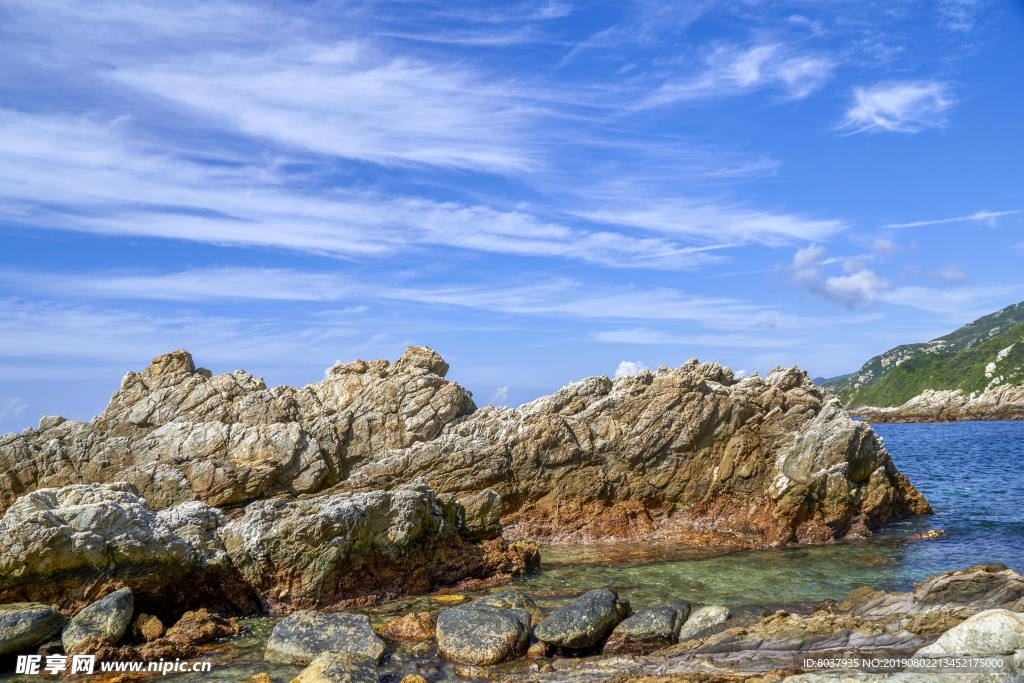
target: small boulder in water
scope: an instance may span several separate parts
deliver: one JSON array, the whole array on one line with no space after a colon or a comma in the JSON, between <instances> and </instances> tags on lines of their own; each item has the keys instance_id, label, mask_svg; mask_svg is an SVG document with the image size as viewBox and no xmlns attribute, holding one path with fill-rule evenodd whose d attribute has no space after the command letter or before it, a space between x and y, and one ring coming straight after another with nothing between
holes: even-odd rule
<instances>
[{"instance_id":1,"label":"small boulder in water","mask_svg":"<svg viewBox=\"0 0 1024 683\"><path fill-rule=\"evenodd\" d=\"M358 654L347 652L342 653L325 651L313 659L308 666L291 683L378 683L379 678L374 659Z\"/></svg>"},{"instance_id":2,"label":"small boulder in water","mask_svg":"<svg viewBox=\"0 0 1024 683\"><path fill-rule=\"evenodd\" d=\"M115 644L126 632L132 619L134 607L134 597L130 588L126 587L109 594L88 606L76 615L64 629L62 633L62 641L66 652L72 651L78 643L88 637L96 637L108 640Z\"/></svg>"},{"instance_id":3,"label":"small boulder in water","mask_svg":"<svg viewBox=\"0 0 1024 683\"><path fill-rule=\"evenodd\" d=\"M480 666L498 663L525 653L530 640L531 615L523 610L475 606L471 604L442 611L438 617L436 631L439 654L448 659L460 663Z\"/></svg>"},{"instance_id":4,"label":"small boulder in water","mask_svg":"<svg viewBox=\"0 0 1024 683\"><path fill-rule=\"evenodd\" d=\"M534 631L537 638L551 645L574 649L590 648L602 642L619 622L631 614L629 601L619 598L616 592L606 589L591 590L572 603L550 614Z\"/></svg>"},{"instance_id":5,"label":"small boulder in water","mask_svg":"<svg viewBox=\"0 0 1024 683\"><path fill-rule=\"evenodd\" d=\"M382 661L385 645L373 630L368 617L364 615L341 613L327 614L300 609L276 624L267 643L265 660L276 663L308 665L323 652L350 653L369 657L376 665Z\"/></svg>"},{"instance_id":6,"label":"small boulder in water","mask_svg":"<svg viewBox=\"0 0 1024 683\"><path fill-rule=\"evenodd\" d=\"M30 649L45 642L61 631L67 623L66 618L59 612L42 603L15 603L0 606L0 655L4 655Z\"/></svg>"},{"instance_id":7,"label":"small boulder in water","mask_svg":"<svg viewBox=\"0 0 1024 683\"><path fill-rule=\"evenodd\" d=\"M678 642L684 642L693 638L702 631L720 624L728 620L731 615L729 608L722 606L707 606L694 611L680 631L678 637Z\"/></svg>"},{"instance_id":8,"label":"small boulder in water","mask_svg":"<svg viewBox=\"0 0 1024 683\"><path fill-rule=\"evenodd\" d=\"M655 604L640 610L617 625L602 649L602 654L646 654L652 651L675 643L680 629L689 616L691 607L689 602L681 601Z\"/></svg>"}]
</instances>

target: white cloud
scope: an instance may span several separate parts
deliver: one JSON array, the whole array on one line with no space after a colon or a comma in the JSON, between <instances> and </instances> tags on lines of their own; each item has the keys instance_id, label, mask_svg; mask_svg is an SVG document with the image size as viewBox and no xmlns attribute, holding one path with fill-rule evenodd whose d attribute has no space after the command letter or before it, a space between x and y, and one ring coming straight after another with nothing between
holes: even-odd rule
<instances>
[{"instance_id":1,"label":"white cloud","mask_svg":"<svg viewBox=\"0 0 1024 683\"><path fill-rule=\"evenodd\" d=\"M149 150L132 139L118 122L105 124L79 119L38 117L0 109L0 194L8 199L0 214L13 223L117 235L143 235L239 246L270 246L344 257L378 257L430 245L515 255L572 258L614 267L691 268L714 259L701 248L686 247L662 238L639 238L620 233L572 228L519 211L504 211L485 206L364 192L329 190L313 193L293 188L289 177L275 163L212 165Z\"/></svg>"},{"instance_id":2,"label":"white cloud","mask_svg":"<svg viewBox=\"0 0 1024 683\"><path fill-rule=\"evenodd\" d=\"M853 92L854 103L848 110L840 128L849 129L851 133L872 132L892 132L915 133L928 128L943 128L947 122L944 114L955 103L955 99L945 84L933 81L905 81L881 83L871 87L854 87Z\"/></svg>"},{"instance_id":3,"label":"white cloud","mask_svg":"<svg viewBox=\"0 0 1024 683\"><path fill-rule=\"evenodd\" d=\"M945 288L939 289L919 286L896 287L881 297L888 303L912 307L938 314L954 320L969 320L974 319L1006 304L1007 299L1015 297L1018 293L1013 287L987 286Z\"/></svg>"},{"instance_id":4,"label":"white cloud","mask_svg":"<svg viewBox=\"0 0 1024 683\"><path fill-rule=\"evenodd\" d=\"M962 270L958 264L951 264L946 266L941 267L936 270L935 275L940 281L946 284L957 284L966 282L970 277Z\"/></svg>"},{"instance_id":5,"label":"white cloud","mask_svg":"<svg viewBox=\"0 0 1024 683\"><path fill-rule=\"evenodd\" d=\"M879 256L886 257L892 257L899 253L903 250L903 246L891 240L883 238L876 238L872 244L872 251Z\"/></svg>"},{"instance_id":6,"label":"white cloud","mask_svg":"<svg viewBox=\"0 0 1024 683\"><path fill-rule=\"evenodd\" d=\"M648 108L674 103L737 95L767 88L777 88L785 92L787 98L795 99L804 98L831 78L834 64L830 59L821 55L795 54L781 43L765 43L746 48L730 45L719 45L706 56L704 72L694 77L669 81L637 107Z\"/></svg>"},{"instance_id":7,"label":"white cloud","mask_svg":"<svg viewBox=\"0 0 1024 683\"><path fill-rule=\"evenodd\" d=\"M636 374L649 368L641 362L621 361L614 374L614 378L617 378Z\"/></svg>"},{"instance_id":8,"label":"white cloud","mask_svg":"<svg viewBox=\"0 0 1024 683\"><path fill-rule=\"evenodd\" d=\"M996 212L982 211L966 216L932 220L917 221L908 223L883 225L882 228L892 228L892 229L916 227L959 222L981 222L991 226L995 226L997 218L1004 216L1013 215L1022 213L1022 210L1011 210L1007 211Z\"/></svg>"},{"instance_id":9,"label":"white cloud","mask_svg":"<svg viewBox=\"0 0 1024 683\"><path fill-rule=\"evenodd\" d=\"M837 220L814 220L790 214L757 211L741 207L665 198L642 198L638 202L635 192L631 194L632 198L622 197L617 193L608 192L595 195L595 199L604 200L600 209L575 212L581 217L600 223L638 227L674 236L716 241L731 244L755 242L777 247L796 240L807 241L821 240L844 230L847 224Z\"/></svg>"},{"instance_id":10,"label":"white cloud","mask_svg":"<svg viewBox=\"0 0 1024 683\"><path fill-rule=\"evenodd\" d=\"M851 309L870 305L878 301L882 293L892 287L891 283L865 267L860 263L855 263L847 275L824 277L821 270L832 260L825 260L826 249L822 246L811 245L797 251L794 256L792 263L784 268L791 273L790 281L804 287L814 295Z\"/></svg>"},{"instance_id":11,"label":"white cloud","mask_svg":"<svg viewBox=\"0 0 1024 683\"><path fill-rule=\"evenodd\" d=\"M29 406L19 397L0 399L0 419L9 418L16 418L21 417L24 412Z\"/></svg>"},{"instance_id":12,"label":"white cloud","mask_svg":"<svg viewBox=\"0 0 1024 683\"><path fill-rule=\"evenodd\" d=\"M508 398L509 392L509 386L501 386L495 391L490 400L491 403L497 405L504 405Z\"/></svg>"}]
</instances>

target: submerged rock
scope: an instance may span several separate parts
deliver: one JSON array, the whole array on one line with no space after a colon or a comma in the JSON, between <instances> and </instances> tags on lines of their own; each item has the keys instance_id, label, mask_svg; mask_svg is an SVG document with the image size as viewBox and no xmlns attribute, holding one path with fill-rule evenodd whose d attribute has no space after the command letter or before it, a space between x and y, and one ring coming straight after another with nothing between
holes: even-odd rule
<instances>
[{"instance_id":1,"label":"submerged rock","mask_svg":"<svg viewBox=\"0 0 1024 683\"><path fill-rule=\"evenodd\" d=\"M671 603L663 603L650 606L640 610L617 625L602 649L602 654L645 654L677 642L680 630L688 618L691 610L690 604L685 600Z\"/></svg>"},{"instance_id":2,"label":"submerged rock","mask_svg":"<svg viewBox=\"0 0 1024 683\"><path fill-rule=\"evenodd\" d=\"M494 664L525 654L530 639L531 615L524 610L493 607L471 603L442 611L438 617L436 631L439 655L458 663L480 666Z\"/></svg>"},{"instance_id":3,"label":"submerged rock","mask_svg":"<svg viewBox=\"0 0 1024 683\"><path fill-rule=\"evenodd\" d=\"M323 652L312 660L309 665L291 683L379 683L379 678L374 660L363 655L351 653Z\"/></svg>"},{"instance_id":4,"label":"submerged rock","mask_svg":"<svg viewBox=\"0 0 1024 683\"><path fill-rule=\"evenodd\" d=\"M76 615L67 625L62 632L62 640L65 651L71 652L78 643L88 637L103 638L115 643L125 634L131 622L134 609L134 597L130 588L123 588L110 594L88 606Z\"/></svg>"},{"instance_id":5,"label":"submerged rock","mask_svg":"<svg viewBox=\"0 0 1024 683\"><path fill-rule=\"evenodd\" d=\"M385 644L374 632L367 616L358 614L338 613L331 614L300 610L280 621L274 628L266 646L265 660L277 663L307 665L323 652L346 653L363 655L379 666L384 654Z\"/></svg>"},{"instance_id":6,"label":"submerged rock","mask_svg":"<svg viewBox=\"0 0 1024 683\"><path fill-rule=\"evenodd\" d=\"M555 611L536 627L535 634L537 638L550 645L574 649L580 649L594 647L603 641L619 622L630 615L631 611L628 600L620 599L615 591L604 589L588 591L572 603Z\"/></svg>"},{"instance_id":7,"label":"submerged rock","mask_svg":"<svg viewBox=\"0 0 1024 683\"><path fill-rule=\"evenodd\" d=\"M68 620L59 612L46 605L38 603L15 603L0 606L0 656L28 650L43 644L62 631Z\"/></svg>"}]
</instances>

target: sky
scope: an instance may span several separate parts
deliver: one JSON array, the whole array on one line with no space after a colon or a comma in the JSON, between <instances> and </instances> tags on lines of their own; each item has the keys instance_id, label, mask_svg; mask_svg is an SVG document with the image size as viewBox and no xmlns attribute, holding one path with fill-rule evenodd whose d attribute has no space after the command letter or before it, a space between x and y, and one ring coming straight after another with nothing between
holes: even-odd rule
<instances>
[{"instance_id":1,"label":"sky","mask_svg":"<svg viewBox=\"0 0 1024 683\"><path fill-rule=\"evenodd\" d=\"M987 0L729 0L577 2L298 2L5 0L0 6L0 432L19 431L49 414L85 420L102 411L126 370L140 370L155 356L183 347L214 374L244 368L272 385L316 383L335 362L399 357L408 345L429 345L451 364L448 376L471 390L478 405L519 405L583 377L713 360L745 373L796 364L815 377L846 374L893 345L928 340L1024 298L1024 87L1024 2Z\"/></svg>"}]
</instances>

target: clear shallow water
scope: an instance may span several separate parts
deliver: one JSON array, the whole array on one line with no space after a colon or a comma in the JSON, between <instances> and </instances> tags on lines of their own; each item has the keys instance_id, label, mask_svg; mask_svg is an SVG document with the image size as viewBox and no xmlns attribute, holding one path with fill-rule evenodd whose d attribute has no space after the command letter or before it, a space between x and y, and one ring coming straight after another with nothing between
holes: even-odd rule
<instances>
[{"instance_id":1,"label":"clear shallow water","mask_svg":"<svg viewBox=\"0 0 1024 683\"><path fill-rule=\"evenodd\" d=\"M923 492L938 514L897 522L870 540L823 546L735 552L692 547L670 542L624 543L542 549L542 568L519 582L519 587L534 595L544 609L555 609L585 590L601 587L615 588L637 606L679 596L697 604L764 604L770 607L842 597L859 584L890 590L905 590L928 576L984 562L1002 562L1018 571L1024 571L1024 421L1012 422L967 422L944 424L885 424L875 426L900 470ZM209 657L217 665L211 673L160 677L177 681L239 681L260 672L268 672L276 683L289 682L302 667L270 665L262 661L266 640L278 618L244 619L243 634ZM391 643L383 674L392 674L396 681L408 673L421 673L432 683L457 680L450 665L433 657L411 657L411 645ZM385 603L367 611L375 627L392 617L423 609L437 614L443 607L424 596ZM943 528L947 535L931 541L911 541L905 536L932 528ZM0 676L1 680L32 680L36 677ZM506 666L521 669L522 661Z\"/></svg>"}]
</instances>

